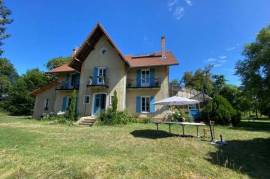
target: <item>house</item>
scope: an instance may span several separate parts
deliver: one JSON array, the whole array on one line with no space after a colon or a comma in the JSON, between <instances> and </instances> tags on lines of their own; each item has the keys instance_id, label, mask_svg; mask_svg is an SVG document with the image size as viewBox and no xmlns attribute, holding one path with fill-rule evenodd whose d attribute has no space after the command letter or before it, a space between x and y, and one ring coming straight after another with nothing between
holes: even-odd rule
<instances>
[{"instance_id":1,"label":"house","mask_svg":"<svg viewBox=\"0 0 270 179\"><path fill-rule=\"evenodd\" d=\"M203 105L205 105L205 103L211 100L212 100L212 98L206 94L202 92L196 91L198 90L182 87L179 86L177 91L176 95L182 97L186 97L186 98L198 100L201 103L194 105L189 105L188 108L188 112L191 119L197 119L200 115L200 107ZM174 90L176 89L174 86Z\"/></svg>"},{"instance_id":2,"label":"house","mask_svg":"<svg viewBox=\"0 0 270 179\"><path fill-rule=\"evenodd\" d=\"M65 64L52 70L48 73L53 74L58 77L57 81L36 90L32 94L36 97L33 116L35 118L40 118L45 113L55 113L67 111L70 101L70 97L74 89L77 93L77 112L80 117L85 116L95 116L101 111L111 106L111 101L114 91L117 91L118 103L118 110L126 110L130 113L142 117L148 116L155 117L162 117L165 107L153 105L154 101L163 99L169 97L169 66L179 64L173 54L165 49L165 37L161 37L161 51L149 54L137 56L131 55L123 55L101 25L98 23L94 29L83 43L79 49L75 49L72 56L72 60L69 64Z\"/></svg>"}]
</instances>

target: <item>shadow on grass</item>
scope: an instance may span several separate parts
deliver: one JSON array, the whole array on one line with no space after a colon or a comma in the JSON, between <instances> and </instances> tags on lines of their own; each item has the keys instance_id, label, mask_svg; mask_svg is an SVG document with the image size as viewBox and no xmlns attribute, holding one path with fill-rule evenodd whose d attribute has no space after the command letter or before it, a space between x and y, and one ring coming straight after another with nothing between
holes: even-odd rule
<instances>
[{"instance_id":1,"label":"shadow on grass","mask_svg":"<svg viewBox=\"0 0 270 179\"><path fill-rule=\"evenodd\" d=\"M242 121L238 127L231 128L234 129L241 130L256 131L261 131L270 132L270 122L260 122Z\"/></svg>"},{"instance_id":2,"label":"shadow on grass","mask_svg":"<svg viewBox=\"0 0 270 179\"><path fill-rule=\"evenodd\" d=\"M135 130L130 133L132 135L135 137L143 138L154 139L162 138L173 137L178 136L178 135L170 133L165 131L162 131L158 130L160 131L150 129L146 129L144 130Z\"/></svg>"},{"instance_id":3,"label":"shadow on grass","mask_svg":"<svg viewBox=\"0 0 270 179\"><path fill-rule=\"evenodd\" d=\"M208 161L214 164L234 170L241 173L246 174L253 178L270 178L270 138L257 138L252 140L237 140L227 141L227 145L218 147L218 151L208 153L209 158L207 158Z\"/></svg>"}]
</instances>

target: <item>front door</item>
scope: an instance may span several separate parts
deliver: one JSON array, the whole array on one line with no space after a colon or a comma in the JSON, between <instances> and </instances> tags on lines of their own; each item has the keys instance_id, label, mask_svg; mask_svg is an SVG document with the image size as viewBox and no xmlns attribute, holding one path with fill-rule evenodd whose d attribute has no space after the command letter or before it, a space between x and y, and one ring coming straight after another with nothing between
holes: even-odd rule
<instances>
[{"instance_id":1,"label":"front door","mask_svg":"<svg viewBox=\"0 0 270 179\"><path fill-rule=\"evenodd\" d=\"M94 104L93 109L93 115L97 115L98 113L104 110L105 110L106 106L106 94L96 94L94 97L94 101L93 106Z\"/></svg>"}]
</instances>

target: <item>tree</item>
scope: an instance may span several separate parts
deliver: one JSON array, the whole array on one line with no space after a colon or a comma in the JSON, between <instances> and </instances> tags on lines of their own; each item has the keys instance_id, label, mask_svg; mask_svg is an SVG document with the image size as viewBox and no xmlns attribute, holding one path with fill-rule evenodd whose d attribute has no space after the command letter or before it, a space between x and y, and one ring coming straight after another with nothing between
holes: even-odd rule
<instances>
[{"instance_id":1,"label":"tree","mask_svg":"<svg viewBox=\"0 0 270 179\"><path fill-rule=\"evenodd\" d=\"M44 72L43 72L36 68L37 69L32 69L27 71L26 74L22 75L22 78L25 82L29 91L32 91L38 88L47 84L48 84L51 79L50 77L45 75Z\"/></svg>"},{"instance_id":2,"label":"tree","mask_svg":"<svg viewBox=\"0 0 270 179\"><path fill-rule=\"evenodd\" d=\"M71 100L68 110L68 114L67 118L71 121L75 121L77 118L77 114L76 110L77 112L76 108L77 104L76 106L77 100L77 95L76 90L73 90L73 92L71 96Z\"/></svg>"},{"instance_id":3,"label":"tree","mask_svg":"<svg viewBox=\"0 0 270 179\"><path fill-rule=\"evenodd\" d=\"M4 58L0 58L0 76L7 76L9 80L13 83L15 82L17 77L18 77L18 75L15 68L14 67L12 63L10 63L10 61L8 59Z\"/></svg>"},{"instance_id":4,"label":"tree","mask_svg":"<svg viewBox=\"0 0 270 179\"><path fill-rule=\"evenodd\" d=\"M241 77L242 84L244 91L248 91L252 95L252 99L257 102L255 106L257 112L258 108L264 114L270 116L270 87L269 89L270 83L270 30L270 26L262 29L256 37L256 41L245 46L243 53L244 59L237 62L236 67L236 74Z\"/></svg>"},{"instance_id":5,"label":"tree","mask_svg":"<svg viewBox=\"0 0 270 179\"><path fill-rule=\"evenodd\" d=\"M3 100L4 98L8 93L12 85L14 85L15 82L18 77L18 75L14 67L10 62L9 60L4 58L0 58L0 100Z\"/></svg>"},{"instance_id":6,"label":"tree","mask_svg":"<svg viewBox=\"0 0 270 179\"><path fill-rule=\"evenodd\" d=\"M7 99L5 100L3 105L5 109L13 115L28 115L32 114L32 110L34 105L34 98L31 96L26 83L23 78L18 78L16 82L11 88L9 91Z\"/></svg>"},{"instance_id":7,"label":"tree","mask_svg":"<svg viewBox=\"0 0 270 179\"><path fill-rule=\"evenodd\" d=\"M226 80L225 79L224 75L214 75L212 76L213 80L214 93L219 94L221 90L222 90L225 85Z\"/></svg>"},{"instance_id":8,"label":"tree","mask_svg":"<svg viewBox=\"0 0 270 179\"><path fill-rule=\"evenodd\" d=\"M5 39L9 37L9 34L7 34L6 29L6 25L11 24L13 20L10 18L8 17L11 15L11 11L4 5L4 1L2 0L0 0L0 47L4 44L3 41ZM3 53L3 50L4 49L0 48L0 57Z\"/></svg>"},{"instance_id":9,"label":"tree","mask_svg":"<svg viewBox=\"0 0 270 179\"><path fill-rule=\"evenodd\" d=\"M228 100L220 95L216 95L210 103L204 108L203 112L204 114L209 113L210 115L212 121L213 119L216 123L223 124L228 124L236 115L236 109L235 111Z\"/></svg>"},{"instance_id":10,"label":"tree","mask_svg":"<svg viewBox=\"0 0 270 179\"><path fill-rule=\"evenodd\" d=\"M209 65L204 68L205 69L200 69L196 70L194 74L191 72L185 72L183 78L182 76L181 82L184 83L185 87L190 88L203 92L207 94L211 94L213 89L213 84L211 70L212 66Z\"/></svg>"},{"instance_id":11,"label":"tree","mask_svg":"<svg viewBox=\"0 0 270 179\"><path fill-rule=\"evenodd\" d=\"M115 90L112 98L112 110L113 112L117 112L117 108L118 100L117 93Z\"/></svg>"},{"instance_id":12,"label":"tree","mask_svg":"<svg viewBox=\"0 0 270 179\"><path fill-rule=\"evenodd\" d=\"M28 70L25 74L18 78L14 84L12 85L8 91L8 95L4 102L2 106L9 112L12 114L17 115L28 115L32 114L32 110L34 105L34 97L31 96L31 92L35 89L36 89L47 84L50 80L44 73L37 69L31 69L33 70Z\"/></svg>"},{"instance_id":13,"label":"tree","mask_svg":"<svg viewBox=\"0 0 270 179\"><path fill-rule=\"evenodd\" d=\"M11 83L7 76L0 76L0 101L2 97L8 93L10 88L11 88Z\"/></svg>"},{"instance_id":14,"label":"tree","mask_svg":"<svg viewBox=\"0 0 270 179\"><path fill-rule=\"evenodd\" d=\"M70 61L71 59L71 57L56 57L58 58L54 58L48 61L46 65L47 69L50 70L51 70L64 64Z\"/></svg>"}]
</instances>

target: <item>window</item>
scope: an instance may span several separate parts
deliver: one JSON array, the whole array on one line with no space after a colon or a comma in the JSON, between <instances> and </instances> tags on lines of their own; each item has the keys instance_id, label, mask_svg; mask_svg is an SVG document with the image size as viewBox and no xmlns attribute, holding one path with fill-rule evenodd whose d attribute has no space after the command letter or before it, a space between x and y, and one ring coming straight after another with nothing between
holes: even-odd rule
<instances>
[{"instance_id":1,"label":"window","mask_svg":"<svg viewBox=\"0 0 270 179\"><path fill-rule=\"evenodd\" d=\"M146 113L150 112L150 97L141 97L141 112L148 112Z\"/></svg>"},{"instance_id":2,"label":"window","mask_svg":"<svg viewBox=\"0 0 270 179\"><path fill-rule=\"evenodd\" d=\"M105 84L105 78L106 68L104 67L98 67L98 71L97 82L99 84Z\"/></svg>"},{"instance_id":3,"label":"window","mask_svg":"<svg viewBox=\"0 0 270 179\"><path fill-rule=\"evenodd\" d=\"M90 102L90 96L89 95L85 95L84 98L84 104L89 104Z\"/></svg>"},{"instance_id":4,"label":"window","mask_svg":"<svg viewBox=\"0 0 270 179\"><path fill-rule=\"evenodd\" d=\"M103 47L100 49L100 54L103 55L105 55L107 52L107 48Z\"/></svg>"},{"instance_id":5,"label":"window","mask_svg":"<svg viewBox=\"0 0 270 179\"><path fill-rule=\"evenodd\" d=\"M141 72L141 86L149 86L150 84L150 70L148 69L142 69Z\"/></svg>"},{"instance_id":6,"label":"window","mask_svg":"<svg viewBox=\"0 0 270 179\"><path fill-rule=\"evenodd\" d=\"M47 98L44 103L44 110L46 110L47 112L49 105L49 99Z\"/></svg>"}]
</instances>

